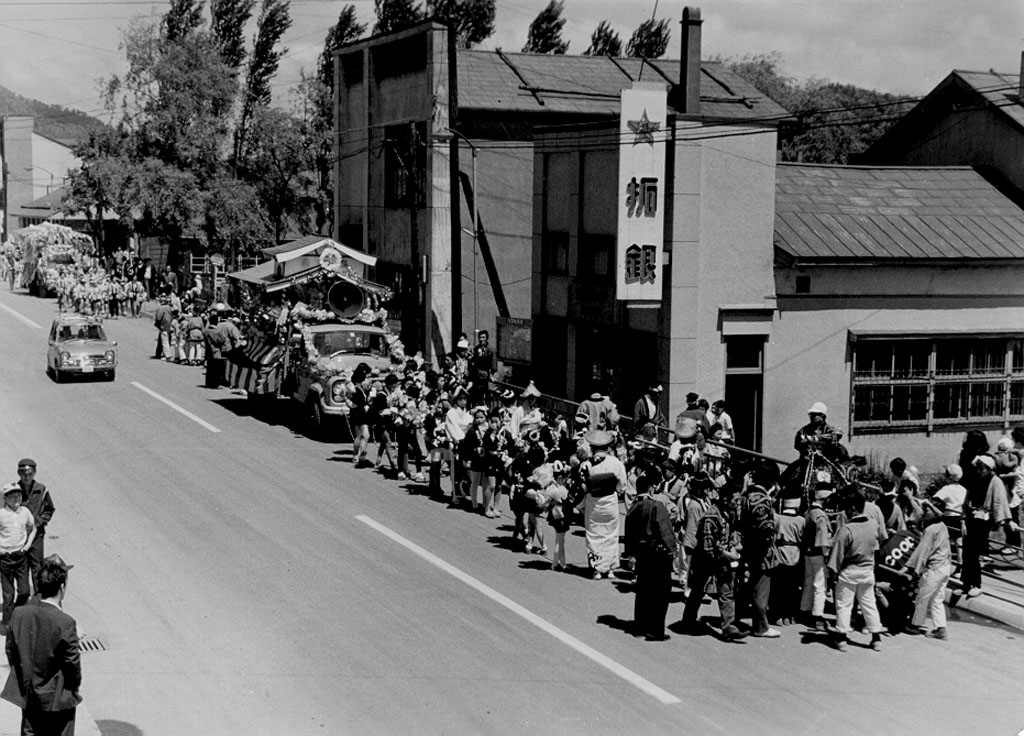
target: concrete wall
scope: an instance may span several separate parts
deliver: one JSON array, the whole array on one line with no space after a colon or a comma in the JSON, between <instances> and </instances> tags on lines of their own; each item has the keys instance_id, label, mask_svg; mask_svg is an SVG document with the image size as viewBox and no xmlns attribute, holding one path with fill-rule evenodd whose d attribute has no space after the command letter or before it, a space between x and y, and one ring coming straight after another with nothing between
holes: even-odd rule
<instances>
[{"instance_id":1,"label":"concrete wall","mask_svg":"<svg viewBox=\"0 0 1024 736\"><path fill-rule=\"evenodd\" d=\"M503 293L512 317L531 318L531 284L534 154L532 142L494 142L474 140L479 152L476 162L478 214L493 257ZM498 313L493 286L489 278L478 243L474 284L473 237L466 230L472 231L472 213L464 196L460 196L462 210L461 219L464 230L462 238L462 297L464 330L472 337L475 331L485 329L489 331L494 345L496 317ZM463 142L460 148L460 169L472 181L473 159L470 147ZM474 302L477 316L474 320Z\"/></svg>"},{"instance_id":2,"label":"concrete wall","mask_svg":"<svg viewBox=\"0 0 1024 736\"><path fill-rule=\"evenodd\" d=\"M49 191L62 186L65 182L69 171L78 168L82 163L73 153L71 149L64 145L34 133L32 137L32 165L35 169L31 172L26 172L33 180L34 198L42 197Z\"/></svg>"},{"instance_id":3,"label":"concrete wall","mask_svg":"<svg viewBox=\"0 0 1024 736\"><path fill-rule=\"evenodd\" d=\"M3 139L4 165L6 169L6 222L5 231L7 236L20 227L18 216L22 211L21 206L35 199L33 184L33 177L40 174L24 170L32 165L32 155L33 121L31 117L12 116L3 118Z\"/></svg>"},{"instance_id":4,"label":"concrete wall","mask_svg":"<svg viewBox=\"0 0 1024 736\"><path fill-rule=\"evenodd\" d=\"M954 461L966 428L936 430L929 436L922 432L851 435L851 330L864 334L935 333L976 334L987 331L1024 332L1024 302L1019 298L1024 266L1002 266L954 268L901 266L897 267L822 267L805 269L811 278L811 295L794 294L795 269L777 269L779 310L766 351L766 414L771 420L764 433L764 452L784 459L795 456L791 441L797 428L806 422L806 410L814 401L823 401L829 408L829 422L844 430L852 453L866 455L884 466L891 457L902 456L924 472L941 472L942 466ZM1002 434L1002 428L988 427L988 433L993 442Z\"/></svg>"},{"instance_id":5,"label":"concrete wall","mask_svg":"<svg viewBox=\"0 0 1024 736\"><path fill-rule=\"evenodd\" d=\"M451 199L448 67L447 34L438 25L349 46L336 57L337 101L336 236L378 257L382 263L420 269L422 264L414 256L429 255L428 294L434 347L441 353L453 349ZM480 153L476 163L479 213L512 317L530 317L533 157L532 142L495 142L473 138ZM425 200L413 215L408 207L385 207L385 142L387 125L407 125L412 122L426 123ZM488 329L494 336L497 311L493 288L478 248L475 286L473 267L473 237L464 231L461 239L462 259L462 330ZM425 41L418 49L425 55L422 64L400 64L396 73L390 66L397 53L417 39ZM473 161L469 144L460 144L460 170L472 180ZM459 184L462 228L472 231L472 215ZM475 111L464 111L470 129ZM411 319L424 321L425 315L410 315ZM411 247L415 229L417 248Z\"/></svg>"},{"instance_id":6,"label":"concrete wall","mask_svg":"<svg viewBox=\"0 0 1024 736\"><path fill-rule=\"evenodd\" d=\"M740 305L770 312L775 306L772 270L776 135L773 130L733 137L728 134L752 129L678 124L675 144L668 158L666 204L666 285L660 309L629 309L614 300L614 280L601 292L576 270L581 256L586 256L587 232L615 235L617 224L617 149L601 150L605 156L586 163L593 146L585 132L545 136L537 147L535 183L534 244L534 310L536 320L567 324L566 396L580 398L591 390L576 381L584 351L584 332L597 323L607 336L605 352L621 378L611 396L629 413L645 382L655 377L666 386L663 409L671 418L685 407L685 394L692 390L711 398L722 398L725 382L725 346L721 330L723 308ZM569 273L563 276L543 273L541 243L545 228L569 233ZM548 171L542 171L546 154ZM545 334L543 325L534 334Z\"/></svg>"},{"instance_id":7,"label":"concrete wall","mask_svg":"<svg viewBox=\"0 0 1024 736\"><path fill-rule=\"evenodd\" d=\"M721 331L722 309L739 305L773 309L775 288L772 272L776 144L777 135L773 129L750 135L728 135L753 130L723 126L696 128L690 124L677 130L679 142L675 150L672 199L671 314L667 337L670 358L669 381L666 392L671 417L685 408L685 395L692 390L711 400L723 397L725 378L725 346Z\"/></svg>"},{"instance_id":8,"label":"concrete wall","mask_svg":"<svg viewBox=\"0 0 1024 736\"><path fill-rule=\"evenodd\" d=\"M47 213L36 210L26 210L23 206L64 185L69 171L80 166L80 161L67 146L34 133L34 121L32 117L22 116L10 116L3 119L2 134L3 144L0 148L3 152L7 175L6 207L0 203L4 213L7 234L22 226L19 217L39 218Z\"/></svg>"}]
</instances>

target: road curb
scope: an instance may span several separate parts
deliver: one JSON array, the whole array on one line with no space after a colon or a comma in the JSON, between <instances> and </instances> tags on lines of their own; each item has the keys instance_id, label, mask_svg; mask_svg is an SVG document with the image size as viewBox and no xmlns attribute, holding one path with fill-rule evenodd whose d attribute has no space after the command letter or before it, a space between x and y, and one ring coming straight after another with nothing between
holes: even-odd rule
<instances>
[{"instance_id":1,"label":"road curb","mask_svg":"<svg viewBox=\"0 0 1024 736\"><path fill-rule=\"evenodd\" d=\"M981 595L974 598L967 598L962 591L947 588L945 592L945 600L948 605L1004 624L1020 631L1024 631L1024 607L1017 603L986 592L983 588Z\"/></svg>"},{"instance_id":2,"label":"road curb","mask_svg":"<svg viewBox=\"0 0 1024 736\"><path fill-rule=\"evenodd\" d=\"M9 702L0 699L0 736L19 736L21 732L21 709ZM76 709L75 730L76 736L102 736L102 733L84 701ZM0 678L6 682L10 669L8 665L0 665Z\"/></svg>"}]
</instances>

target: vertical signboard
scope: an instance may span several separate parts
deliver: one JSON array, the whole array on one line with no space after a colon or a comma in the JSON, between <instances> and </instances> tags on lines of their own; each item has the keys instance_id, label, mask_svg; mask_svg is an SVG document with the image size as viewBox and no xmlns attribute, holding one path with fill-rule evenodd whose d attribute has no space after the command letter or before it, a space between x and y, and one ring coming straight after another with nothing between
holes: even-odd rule
<instances>
[{"instance_id":1,"label":"vertical signboard","mask_svg":"<svg viewBox=\"0 0 1024 736\"><path fill-rule=\"evenodd\" d=\"M666 141L668 134L666 122L667 92L663 85L655 89L634 88L622 90L619 147L618 193L618 235L616 253L616 298L623 301L657 303L662 299L662 257L664 233L664 212Z\"/></svg>"}]
</instances>

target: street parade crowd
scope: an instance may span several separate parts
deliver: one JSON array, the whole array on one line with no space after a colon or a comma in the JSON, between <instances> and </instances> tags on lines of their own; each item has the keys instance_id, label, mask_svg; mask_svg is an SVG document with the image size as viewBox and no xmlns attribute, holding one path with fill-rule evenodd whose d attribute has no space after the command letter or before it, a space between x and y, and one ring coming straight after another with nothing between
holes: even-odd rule
<instances>
[{"instance_id":1,"label":"street parade crowd","mask_svg":"<svg viewBox=\"0 0 1024 736\"><path fill-rule=\"evenodd\" d=\"M880 649L883 630L948 638L943 593L956 565L961 565L966 596L980 593L982 557L987 553L990 531L1002 528L1008 543L1019 543L1019 509L1024 492L1024 428L1003 439L992 453L982 432L969 433L959 459L947 468L945 482L923 489L915 468L896 457L884 488L855 482L856 462L850 459L821 402L813 404L793 443L801 458L781 471L777 463L733 446L734 428L723 399L710 404L691 393L670 432L660 408L661 385L651 384L635 404L632 421L620 416L615 404L599 390L576 406L552 403L531 383L520 391L494 381L495 359L485 330L473 348L464 334L437 371L412 358L385 371L357 366L346 387L353 462L405 481L421 482L455 506L498 519L505 506L514 518L512 540L528 554L550 555L552 570L586 572L596 580L635 574L634 635L662 641L673 584L682 588L686 600L679 629L693 635L714 632L724 640L779 637L777 626L803 622L845 650L849 633L864 627L870 634L870 648ZM719 602L720 624L712 628L699 616L707 591ZM569 562L584 560L583 551L567 549L567 537L576 522L583 524L586 568ZM824 616L829 603L836 617L830 626Z\"/></svg>"},{"instance_id":2,"label":"street parade crowd","mask_svg":"<svg viewBox=\"0 0 1024 736\"><path fill-rule=\"evenodd\" d=\"M1024 426L991 447L984 432L968 432L959 457L946 468L943 481L923 488L915 468L899 457L890 461L890 477L880 484L858 482L858 464L841 443L842 433L827 423L827 406L816 401L793 441L800 458L781 470L778 462L733 445L736 432L724 399L709 403L693 392L671 425L661 409L662 386L653 381L637 400L630 419L599 389L577 405L544 396L531 381L524 389L495 381L497 365L487 331L479 331L475 347L464 333L436 369L399 351L385 370L362 363L345 375L343 395L354 464L406 482L422 483L450 504L493 519L512 514L512 543L526 553L549 556L553 570L587 574L595 580L632 578L636 596L632 634L652 640L667 640L666 623L673 587L681 588L685 604L676 630L691 635L714 634L723 640L780 637L779 627L801 622L845 651L850 633L865 629L871 649L880 649L882 632L948 638L943 594L956 567L966 596L980 594L982 564L993 531L1002 531L1007 544L1020 546L1020 511L1024 494ZM206 386L224 385L224 362L256 336L252 326L221 302L201 309L198 284L184 289L168 268L148 284L156 293L157 358L187 364L206 364ZM113 317L116 312L77 290L75 274L68 274L61 307ZM22 586L2 555L5 623ZM287 301L274 319L279 340L287 344L293 333ZM84 261L78 284L106 271L101 265ZM567 546L574 525L582 525L585 550ZM719 618L700 617L707 594L717 601ZM141 283L136 271L128 285Z\"/></svg>"},{"instance_id":3,"label":"street parade crowd","mask_svg":"<svg viewBox=\"0 0 1024 736\"><path fill-rule=\"evenodd\" d=\"M634 635L666 640L665 624L673 587L682 588L685 602L677 630L694 635L713 633L725 641L748 637L777 638L780 627L802 622L844 651L851 631L867 630L871 649L880 649L883 631L948 638L943 593L955 568L959 567L965 595L980 594L982 565L992 530L1003 530L1007 544L1019 544L1019 514L1024 491L1024 427L991 448L983 432L969 432L957 462L949 464L943 482L924 489L913 466L896 457L883 487L856 482L857 465L848 455L821 401L808 408L809 423L797 431L794 446L801 458L787 467L734 446L735 429L723 399L710 404L693 392L671 427L661 410L661 385L651 384L633 406L633 418L622 417L609 396L598 390L577 405L550 401L531 383L522 390L494 381L496 361L485 330L474 347L464 334L436 370L411 357L382 370L359 364L345 382L346 415L355 467L372 468L399 481L422 483L453 506L498 519L506 508L513 518L512 542L525 552L549 557L554 571L585 572L596 580L635 577ZM224 374L209 358L229 356L253 337L225 305L216 304L204 314L172 304L173 290L165 289L157 309L158 348L169 361L198 362L207 351L207 386L222 385ZM718 600L719 618L713 626L700 616L707 594ZM585 550L566 548L575 524L583 525Z\"/></svg>"}]
</instances>

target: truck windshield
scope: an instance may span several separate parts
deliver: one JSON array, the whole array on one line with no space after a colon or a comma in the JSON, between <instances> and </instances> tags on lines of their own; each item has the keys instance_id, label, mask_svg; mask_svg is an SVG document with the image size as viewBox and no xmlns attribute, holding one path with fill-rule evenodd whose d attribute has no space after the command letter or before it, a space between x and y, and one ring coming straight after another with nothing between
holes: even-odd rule
<instances>
[{"instance_id":1,"label":"truck windshield","mask_svg":"<svg viewBox=\"0 0 1024 736\"><path fill-rule=\"evenodd\" d=\"M357 353L383 353L383 336L379 334L360 331L338 331L334 332L314 333L314 344L321 355L328 356L338 352Z\"/></svg>"}]
</instances>

